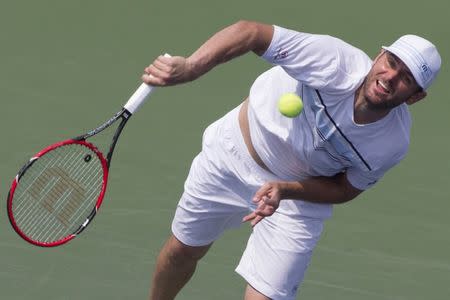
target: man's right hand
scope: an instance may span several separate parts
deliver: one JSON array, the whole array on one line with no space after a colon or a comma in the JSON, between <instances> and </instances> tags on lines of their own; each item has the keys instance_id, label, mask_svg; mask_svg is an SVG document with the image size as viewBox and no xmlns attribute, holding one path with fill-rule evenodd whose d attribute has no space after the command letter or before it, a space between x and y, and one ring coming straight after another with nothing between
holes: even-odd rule
<instances>
[{"instance_id":1,"label":"man's right hand","mask_svg":"<svg viewBox=\"0 0 450 300\"><path fill-rule=\"evenodd\" d=\"M142 80L146 83L150 85L157 86L169 86L179 84L190 81L194 80L196 77L192 66L186 58L179 56L170 57L166 56L160 56L153 61L154 62L144 69L144 73L142 76Z\"/></svg>"}]
</instances>

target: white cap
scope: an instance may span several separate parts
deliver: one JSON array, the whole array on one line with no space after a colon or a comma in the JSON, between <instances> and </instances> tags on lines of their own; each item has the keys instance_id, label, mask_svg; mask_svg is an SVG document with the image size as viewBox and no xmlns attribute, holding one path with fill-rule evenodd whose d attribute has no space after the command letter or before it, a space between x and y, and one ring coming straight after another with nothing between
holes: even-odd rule
<instances>
[{"instance_id":1,"label":"white cap","mask_svg":"<svg viewBox=\"0 0 450 300\"><path fill-rule=\"evenodd\" d=\"M441 58L435 46L427 40L421 37L414 35L404 35L394 42L391 46L387 47L383 46L382 48L392 53L402 60L409 69L417 82L425 91L431 84L440 70L441 62Z\"/></svg>"}]
</instances>

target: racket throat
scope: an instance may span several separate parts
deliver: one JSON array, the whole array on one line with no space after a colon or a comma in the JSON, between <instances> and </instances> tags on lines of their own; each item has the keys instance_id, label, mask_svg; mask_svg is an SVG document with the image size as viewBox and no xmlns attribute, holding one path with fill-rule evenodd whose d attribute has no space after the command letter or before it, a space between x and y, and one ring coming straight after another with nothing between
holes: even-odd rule
<instances>
[{"instance_id":1,"label":"racket throat","mask_svg":"<svg viewBox=\"0 0 450 300\"><path fill-rule=\"evenodd\" d=\"M123 109L118 112L110 119L100 126L90 131L85 134L73 138L73 140L80 141L84 141L89 138L101 132L109 127L119 119L121 120L113 136L112 140L110 144L108 153L106 157L107 165L109 169L111 162L113 153L118 139L125 125L129 119L133 114L125 108L121 108Z\"/></svg>"},{"instance_id":2,"label":"racket throat","mask_svg":"<svg viewBox=\"0 0 450 300\"><path fill-rule=\"evenodd\" d=\"M116 130L122 130L126 122L132 115L127 109L123 108L107 121L98 127L80 136L73 138L74 140L83 141L90 137L91 137L101 132L112 125L112 124L116 122L119 118L122 119L119 128L122 124L122 128Z\"/></svg>"},{"instance_id":3,"label":"racket throat","mask_svg":"<svg viewBox=\"0 0 450 300\"><path fill-rule=\"evenodd\" d=\"M113 153L117 143L119 137L125 125L131 116L131 114L130 114L126 117L124 116L121 121L115 132L110 145L108 153L106 158L107 162L108 169L109 169L111 162Z\"/></svg>"}]
</instances>

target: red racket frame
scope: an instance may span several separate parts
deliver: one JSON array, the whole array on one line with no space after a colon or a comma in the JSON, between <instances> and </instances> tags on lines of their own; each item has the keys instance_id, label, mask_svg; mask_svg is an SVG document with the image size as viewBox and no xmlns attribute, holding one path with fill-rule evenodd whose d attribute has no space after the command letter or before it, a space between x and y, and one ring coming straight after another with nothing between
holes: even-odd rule
<instances>
[{"instance_id":1,"label":"red racket frame","mask_svg":"<svg viewBox=\"0 0 450 300\"><path fill-rule=\"evenodd\" d=\"M13 181L8 195L7 206L8 216L13 229L26 241L37 246L46 247L53 247L61 245L71 240L81 233L92 220L96 214L102 203L105 195L108 179L109 170L108 169L108 163L100 150L94 145L84 140L70 139L56 143L45 148L32 157L29 161L19 172L16 176ZM103 172L103 176L102 187L94 208L84 223L73 233L59 240L52 242L43 242L37 241L27 236L19 227L14 219L13 208L12 204L13 204L15 190L20 183L20 179L23 175L39 158L61 146L69 145L72 144L76 144L84 146L88 148L94 152L100 160Z\"/></svg>"}]
</instances>

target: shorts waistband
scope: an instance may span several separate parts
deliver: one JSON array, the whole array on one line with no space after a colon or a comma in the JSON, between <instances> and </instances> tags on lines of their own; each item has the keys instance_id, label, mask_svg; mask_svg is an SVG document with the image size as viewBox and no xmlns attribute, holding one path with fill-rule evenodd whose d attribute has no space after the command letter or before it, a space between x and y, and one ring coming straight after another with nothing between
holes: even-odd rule
<instances>
[{"instance_id":1,"label":"shorts waistband","mask_svg":"<svg viewBox=\"0 0 450 300\"><path fill-rule=\"evenodd\" d=\"M262 179L265 181L274 180L279 180L275 175L258 165L251 156L245 143L239 124L239 112L243 104L241 104L235 108L231 111L223 118L224 138L229 140L231 144L235 146L235 154L239 156L242 161L257 174Z\"/></svg>"}]
</instances>

